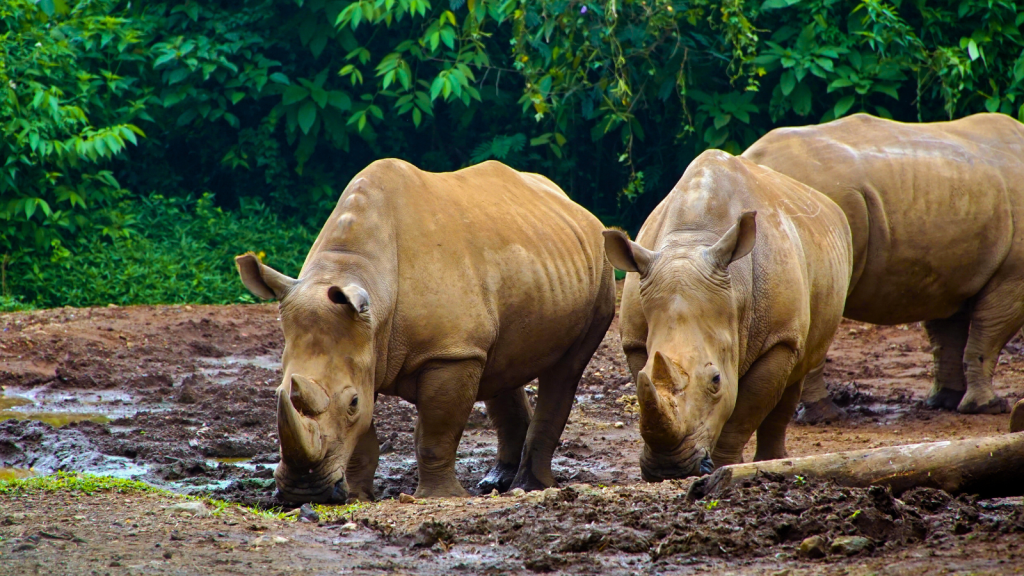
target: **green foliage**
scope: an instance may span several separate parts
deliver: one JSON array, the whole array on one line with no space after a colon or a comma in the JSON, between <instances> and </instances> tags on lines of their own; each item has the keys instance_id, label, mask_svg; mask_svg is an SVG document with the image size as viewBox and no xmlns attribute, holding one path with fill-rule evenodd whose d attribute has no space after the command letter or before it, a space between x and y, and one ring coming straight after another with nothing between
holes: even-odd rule
<instances>
[{"instance_id":1,"label":"green foliage","mask_svg":"<svg viewBox=\"0 0 1024 576\"><path fill-rule=\"evenodd\" d=\"M608 224L635 229L697 154L711 147L737 153L773 127L822 122L861 111L905 121L936 121L988 110L1024 118L1024 4L1008 0L531 0L247 0L130 3L126 0L9 0L0 7L0 163L0 255L9 255L0 309L68 303L234 301L242 294L229 264L232 253L272 246L276 265L295 266L348 180L374 159L399 156L427 170L452 170L490 158L548 176ZM273 227L233 225L257 214L276 218ZM202 221L226 227L223 233L203 230ZM182 216L181 222L159 216L161 208Z\"/></svg>"},{"instance_id":2,"label":"green foliage","mask_svg":"<svg viewBox=\"0 0 1024 576\"><path fill-rule=\"evenodd\" d=\"M145 134L134 123L144 115L145 88L139 86L136 77L139 59L134 52L142 37L138 26L115 7L117 2L105 0L78 3L70 7L66 1L35 2L28 0L9 0L0 7L0 110L2 165L0 172L0 251L7 253L30 243L45 247L61 229L72 233L88 223L87 210L99 206L119 192L120 185L109 169L110 161Z\"/></svg>"},{"instance_id":3,"label":"green foliage","mask_svg":"<svg viewBox=\"0 0 1024 576\"><path fill-rule=\"evenodd\" d=\"M271 264L289 274L296 275L315 236L311 229L280 221L271 210L256 201L246 201L238 211L228 212L215 206L210 194L194 200L153 195L139 200L124 200L96 217L94 227L83 231L66 242L55 239L47 262L25 256L9 265L8 280L14 292L25 295L32 304L39 307L173 303L226 303L254 301L239 281L232 257L248 250L255 250Z\"/></svg>"},{"instance_id":4,"label":"green foliage","mask_svg":"<svg viewBox=\"0 0 1024 576\"><path fill-rule=\"evenodd\" d=\"M19 496L25 494L37 492L78 492L90 495L99 492L114 492L124 494L163 492L150 485L138 481L88 474L59 472L54 475L33 477L21 479L0 480L0 495L7 496Z\"/></svg>"}]
</instances>

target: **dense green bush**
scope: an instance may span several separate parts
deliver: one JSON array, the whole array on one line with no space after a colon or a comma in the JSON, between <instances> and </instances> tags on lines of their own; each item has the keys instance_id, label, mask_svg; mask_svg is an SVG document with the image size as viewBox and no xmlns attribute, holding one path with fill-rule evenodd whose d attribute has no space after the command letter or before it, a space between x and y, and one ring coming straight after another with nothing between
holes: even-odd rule
<instances>
[{"instance_id":1,"label":"dense green bush","mask_svg":"<svg viewBox=\"0 0 1024 576\"><path fill-rule=\"evenodd\" d=\"M104 214L103 220L121 219L116 233L98 228L83 230L67 243L56 242L47 261L26 261L12 268L25 276L17 279L25 301L39 307L82 306L102 304L215 303L254 302L241 284L233 265L233 257L248 250L256 251L260 257L283 272L296 276L315 236L311 229L280 221L266 206L255 200L245 201L239 210L226 211L213 205L213 196L205 195L197 199L173 198L153 195L136 200L124 199ZM19 303L10 298L6 302L0 301L0 308L15 309Z\"/></svg>"},{"instance_id":2,"label":"dense green bush","mask_svg":"<svg viewBox=\"0 0 1024 576\"><path fill-rule=\"evenodd\" d=\"M242 292L230 263L231 252L271 245L301 254L349 179L375 158L402 157L427 170L451 170L491 158L549 176L608 224L635 229L698 153L711 146L738 152L775 126L822 122L861 110L909 122L942 120L988 110L1024 118L1024 5L1010 0L332 0L226 0L218 1L8 0L0 6L0 248L3 306L172 301L234 301ZM230 227L228 213L244 220L257 204L280 220L272 243L262 238L271 227ZM190 228L216 207L222 210L216 236ZM179 263L146 276L147 251ZM183 214L181 224L159 219L156 206Z\"/></svg>"}]
</instances>

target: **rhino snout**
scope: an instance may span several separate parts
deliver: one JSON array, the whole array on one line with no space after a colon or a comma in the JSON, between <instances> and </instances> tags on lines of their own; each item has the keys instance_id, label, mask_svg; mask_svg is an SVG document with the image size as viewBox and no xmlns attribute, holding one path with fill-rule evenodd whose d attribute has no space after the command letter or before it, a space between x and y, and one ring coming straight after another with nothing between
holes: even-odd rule
<instances>
[{"instance_id":1,"label":"rhino snout","mask_svg":"<svg viewBox=\"0 0 1024 576\"><path fill-rule=\"evenodd\" d=\"M278 501L298 504L312 502L326 504L346 504L349 496L349 491L346 479L344 477L332 484L320 485L302 485L292 484L277 477L277 489L274 496Z\"/></svg>"}]
</instances>

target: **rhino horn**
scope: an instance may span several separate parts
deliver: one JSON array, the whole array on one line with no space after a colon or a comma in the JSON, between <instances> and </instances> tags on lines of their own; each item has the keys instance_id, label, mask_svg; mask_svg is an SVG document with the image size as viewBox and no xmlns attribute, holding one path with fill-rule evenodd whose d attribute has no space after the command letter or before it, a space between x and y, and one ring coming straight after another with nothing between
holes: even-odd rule
<instances>
[{"instance_id":1,"label":"rhino horn","mask_svg":"<svg viewBox=\"0 0 1024 576\"><path fill-rule=\"evenodd\" d=\"M640 411L640 421L639 426L642 437L651 449L659 451L666 451L673 450L679 446L683 439L683 435L679 426L674 409L669 400L663 397L647 374L642 371L638 373L637 384L637 394Z\"/></svg>"},{"instance_id":2,"label":"rhino horn","mask_svg":"<svg viewBox=\"0 0 1024 576\"><path fill-rule=\"evenodd\" d=\"M318 423L314 420L301 414L293 402L296 380L294 377L278 388L278 426L281 445L281 459L290 466L299 470L307 469L320 462L322 458L322 440ZM304 402L303 395L304 389L300 383L298 396Z\"/></svg>"},{"instance_id":3,"label":"rhino horn","mask_svg":"<svg viewBox=\"0 0 1024 576\"><path fill-rule=\"evenodd\" d=\"M303 413L313 415L319 415L326 411L330 402L330 398L319 384L303 376L296 374L291 376L291 386L290 399L292 403L297 409Z\"/></svg>"}]
</instances>

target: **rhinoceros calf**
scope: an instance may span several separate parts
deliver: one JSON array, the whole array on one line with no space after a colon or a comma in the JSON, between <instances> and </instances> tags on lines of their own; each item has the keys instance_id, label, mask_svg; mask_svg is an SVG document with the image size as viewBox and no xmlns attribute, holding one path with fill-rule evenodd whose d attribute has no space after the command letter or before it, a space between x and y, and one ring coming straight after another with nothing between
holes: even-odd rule
<instances>
[{"instance_id":1,"label":"rhinoceros calf","mask_svg":"<svg viewBox=\"0 0 1024 576\"><path fill-rule=\"evenodd\" d=\"M655 208L633 243L618 231L605 231L605 248L612 265L628 272L622 298L620 322L623 348L636 383L640 410L640 431L644 441L640 462L643 477L650 481L709 472L713 466L740 462L744 444L757 431L756 460L785 457L785 431L798 403L804 374L823 360L841 318L851 272L852 254L849 228L840 208L824 196L783 175L721 151L707 151L696 158L667 197Z\"/></svg>"},{"instance_id":2,"label":"rhinoceros calf","mask_svg":"<svg viewBox=\"0 0 1024 576\"><path fill-rule=\"evenodd\" d=\"M949 122L906 124L858 114L821 125L773 130L750 147L743 156L804 183L831 198L843 209L851 228L854 248L854 271L844 316L879 325L923 321L933 348L935 364L933 390L927 402L931 407L957 409L962 413L1000 413L1008 410L1008 401L996 395L990 383L1001 349L1024 323L1024 125L1003 114L980 114ZM833 412L819 368L805 388L805 406L812 420Z\"/></svg>"},{"instance_id":3,"label":"rhinoceros calf","mask_svg":"<svg viewBox=\"0 0 1024 576\"><path fill-rule=\"evenodd\" d=\"M371 500L379 450L372 419L376 394L396 395L418 406L415 443L419 478L416 497L466 496L455 474L456 449L475 401L483 400L498 435L497 462L480 485L482 489L518 487L530 490L554 485L550 460L568 417L580 376L613 318L615 292L612 270L603 253L600 222L545 177L515 171L495 161L451 173L428 173L400 160L383 160L372 163L350 182L307 256L297 280L266 267L251 253L235 259L242 281L255 296L278 299L286 342L282 360L283 380L277 391L281 461L274 473L281 499L293 502L345 502L349 496ZM522 386L538 377L537 409L532 411Z\"/></svg>"}]
</instances>

